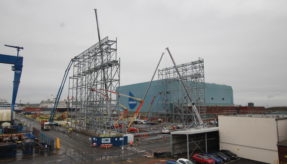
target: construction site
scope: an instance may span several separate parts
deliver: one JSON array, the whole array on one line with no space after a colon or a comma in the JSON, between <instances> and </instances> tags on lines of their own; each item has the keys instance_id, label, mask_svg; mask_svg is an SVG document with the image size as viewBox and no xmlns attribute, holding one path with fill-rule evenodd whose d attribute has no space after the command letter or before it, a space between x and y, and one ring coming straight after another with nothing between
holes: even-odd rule
<instances>
[{"instance_id":1,"label":"construction site","mask_svg":"<svg viewBox=\"0 0 287 164\"><path fill-rule=\"evenodd\" d=\"M250 103L244 106L234 104L233 90L232 86L206 82L205 60L199 56L193 56L194 60L183 63L177 63L177 55L172 52L172 47L161 48L163 53L155 55L157 65L152 65L154 72L147 72L151 77L144 82L126 85L121 85L121 55L118 51L118 40L113 36L101 36L97 10L94 9L97 26L97 42L70 59L66 59L67 63L66 70L57 70L63 76L56 95L53 99L41 102L39 106L25 106L21 107L16 103L18 88L20 83L22 68L25 64L24 57L19 55L23 47L6 45L17 50L17 56L6 54L0 54L0 63L11 64L14 72L13 93L11 103L2 103L0 110L0 163L14 164L37 163L85 164L96 163L108 163L119 164L128 163L151 164L182 164L205 163L211 164L228 163L256 164L265 163L279 164L286 161L287 139L287 113L279 109L273 110ZM162 67L162 59L169 60L172 65ZM64 92L68 97L63 97ZM258 135L263 137L256 139Z\"/></svg>"}]
</instances>

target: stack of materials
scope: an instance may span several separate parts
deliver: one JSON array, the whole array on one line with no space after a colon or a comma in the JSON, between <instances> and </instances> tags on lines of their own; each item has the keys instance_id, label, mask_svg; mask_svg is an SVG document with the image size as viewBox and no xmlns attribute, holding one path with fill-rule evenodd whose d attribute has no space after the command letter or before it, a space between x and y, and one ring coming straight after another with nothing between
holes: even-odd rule
<instances>
[{"instance_id":1,"label":"stack of materials","mask_svg":"<svg viewBox=\"0 0 287 164\"><path fill-rule=\"evenodd\" d=\"M14 143L0 143L0 159L7 158L12 158L16 157L17 147L18 146Z\"/></svg>"},{"instance_id":2,"label":"stack of materials","mask_svg":"<svg viewBox=\"0 0 287 164\"><path fill-rule=\"evenodd\" d=\"M34 145L34 144L33 140L28 140L22 143L23 144L22 149L23 151L23 155L33 155Z\"/></svg>"}]
</instances>

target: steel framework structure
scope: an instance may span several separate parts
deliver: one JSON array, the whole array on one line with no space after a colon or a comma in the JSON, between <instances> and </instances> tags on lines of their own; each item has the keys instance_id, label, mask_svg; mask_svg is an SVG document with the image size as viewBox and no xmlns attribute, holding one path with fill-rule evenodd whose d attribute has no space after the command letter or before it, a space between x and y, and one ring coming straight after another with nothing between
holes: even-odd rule
<instances>
[{"instance_id":1,"label":"steel framework structure","mask_svg":"<svg viewBox=\"0 0 287 164\"><path fill-rule=\"evenodd\" d=\"M158 77L163 83L164 90L162 94L162 102L164 107L167 114L171 116L174 122L178 121L184 124L188 124L195 120L194 115L191 109L191 104L194 103L199 109L202 115L204 113L200 108L205 102L205 84L204 63L204 59L200 58L194 61L182 64L176 66L187 88L187 89L191 96L192 102L188 101L186 93L183 90L182 86L180 84L179 78L174 66L161 69L158 72ZM173 95L171 98L171 93L178 93L176 99ZM176 84L177 87L170 87L170 83Z\"/></svg>"},{"instance_id":2,"label":"steel framework structure","mask_svg":"<svg viewBox=\"0 0 287 164\"><path fill-rule=\"evenodd\" d=\"M116 109L118 105L117 97L109 92L96 92L93 90L102 89L114 91L120 86L120 60L117 56L117 40L111 40L106 37L99 43L95 44L74 58L73 59L72 74L69 78L69 90L68 94L70 107L73 111L71 112L72 126L77 129L100 133L105 133L110 129L113 118L113 113Z\"/></svg>"}]
</instances>

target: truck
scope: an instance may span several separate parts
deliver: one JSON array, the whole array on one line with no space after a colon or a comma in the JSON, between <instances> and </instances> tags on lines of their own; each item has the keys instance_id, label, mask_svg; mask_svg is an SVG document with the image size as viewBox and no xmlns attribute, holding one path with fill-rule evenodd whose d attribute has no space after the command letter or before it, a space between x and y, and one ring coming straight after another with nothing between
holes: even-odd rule
<instances>
[{"instance_id":1,"label":"truck","mask_svg":"<svg viewBox=\"0 0 287 164\"><path fill-rule=\"evenodd\" d=\"M47 120L43 120L40 122L41 128L41 130L46 130L44 131L49 130L50 130L49 122Z\"/></svg>"},{"instance_id":2,"label":"truck","mask_svg":"<svg viewBox=\"0 0 287 164\"><path fill-rule=\"evenodd\" d=\"M195 164L195 163L187 159L183 158L179 158L179 159L175 161L176 160L168 160L167 159L166 164Z\"/></svg>"},{"instance_id":3,"label":"truck","mask_svg":"<svg viewBox=\"0 0 287 164\"><path fill-rule=\"evenodd\" d=\"M58 126L58 124L54 122L50 122L46 120L42 120L40 123L41 127L41 130L48 131L54 127L54 126Z\"/></svg>"}]
</instances>

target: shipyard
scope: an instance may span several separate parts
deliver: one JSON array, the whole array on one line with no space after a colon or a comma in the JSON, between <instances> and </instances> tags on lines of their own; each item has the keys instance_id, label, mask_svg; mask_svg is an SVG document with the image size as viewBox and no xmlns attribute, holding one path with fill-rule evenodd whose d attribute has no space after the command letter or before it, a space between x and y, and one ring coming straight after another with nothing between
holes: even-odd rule
<instances>
[{"instance_id":1,"label":"shipyard","mask_svg":"<svg viewBox=\"0 0 287 164\"><path fill-rule=\"evenodd\" d=\"M35 0L19 1L0 1L1 38L0 46L0 164L48 164L52 163L67 164L191 164L287 164L287 101L286 54L287 23L286 1L231 1L221 0L216 4L210 1L183 0L151 1L138 0L110 1L96 0L78 1L44 1L40 3Z\"/></svg>"}]
</instances>

